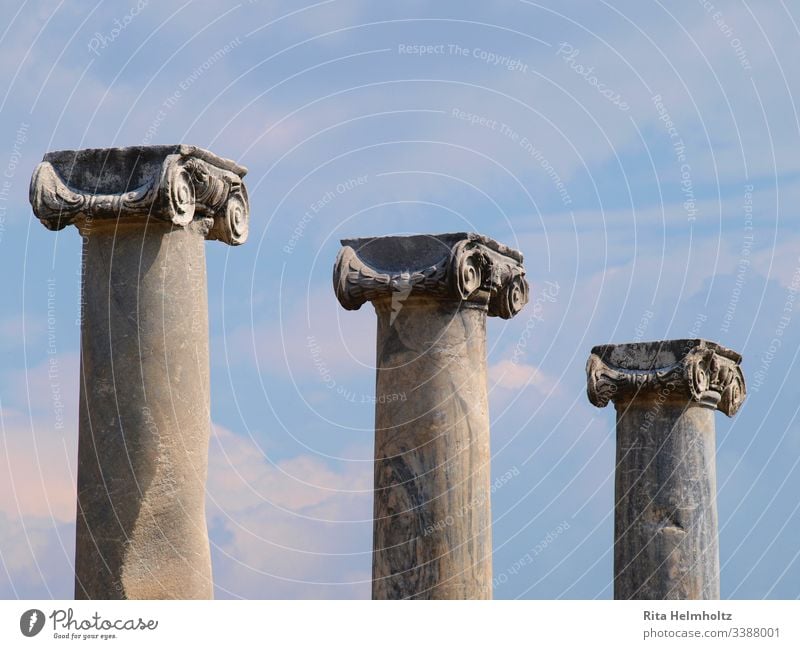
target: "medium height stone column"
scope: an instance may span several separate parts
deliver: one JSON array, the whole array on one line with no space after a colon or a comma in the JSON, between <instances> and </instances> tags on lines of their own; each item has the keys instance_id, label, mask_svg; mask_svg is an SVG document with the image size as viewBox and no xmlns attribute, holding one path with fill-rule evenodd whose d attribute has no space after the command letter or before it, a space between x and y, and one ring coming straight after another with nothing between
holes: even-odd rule
<instances>
[{"instance_id":1,"label":"medium height stone column","mask_svg":"<svg viewBox=\"0 0 800 649\"><path fill-rule=\"evenodd\" d=\"M479 234L458 233L344 240L334 271L334 289L345 309L356 309L371 300L378 316L374 486L373 599L488 599L492 597L489 420L488 415L485 332L487 315L511 318L527 303L528 289L520 253Z\"/></svg>"},{"instance_id":2,"label":"medium height stone column","mask_svg":"<svg viewBox=\"0 0 800 649\"><path fill-rule=\"evenodd\" d=\"M74 224L82 236L81 357L75 588L77 598L211 598L213 593L204 501L210 421L207 297L204 239L217 239L234 246L243 242L247 236L248 198L242 179L247 169L196 147L178 145L48 152L32 176L30 198L36 216L52 231Z\"/></svg>"},{"instance_id":3,"label":"medium height stone column","mask_svg":"<svg viewBox=\"0 0 800 649\"><path fill-rule=\"evenodd\" d=\"M587 365L588 397L595 406L603 407L613 399L617 413L617 439L615 497L614 599L719 599L719 566L715 455L715 409L733 417L745 399L745 382L740 366L740 355L715 343L697 339L598 346L593 349Z\"/></svg>"}]
</instances>

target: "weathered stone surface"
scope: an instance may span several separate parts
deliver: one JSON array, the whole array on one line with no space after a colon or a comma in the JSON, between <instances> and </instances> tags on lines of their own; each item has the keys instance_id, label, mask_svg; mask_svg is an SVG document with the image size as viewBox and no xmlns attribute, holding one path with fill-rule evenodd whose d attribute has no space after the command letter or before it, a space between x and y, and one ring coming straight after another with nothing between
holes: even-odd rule
<instances>
[{"instance_id":1,"label":"weathered stone surface","mask_svg":"<svg viewBox=\"0 0 800 649\"><path fill-rule=\"evenodd\" d=\"M210 563L204 508L204 491L209 432L209 372L204 237L195 227L177 228L161 223L144 228L138 226L100 227L85 233L84 256L89 261L83 287L83 322L81 342L81 383L76 564L76 597L123 598L144 599L212 597Z\"/></svg>"},{"instance_id":2,"label":"weathered stone surface","mask_svg":"<svg viewBox=\"0 0 800 649\"><path fill-rule=\"evenodd\" d=\"M615 570L614 595L616 599L719 599L719 560L717 528L714 409L733 416L741 406L746 393L740 355L717 344L701 339L595 346L587 364L588 397L599 408L614 400L617 413L617 440L615 498Z\"/></svg>"},{"instance_id":3,"label":"weathered stone surface","mask_svg":"<svg viewBox=\"0 0 800 649\"><path fill-rule=\"evenodd\" d=\"M657 391L680 400L687 398L695 402L704 402L714 406L729 416L733 416L738 410L745 397L745 382L740 366L741 358L739 354L712 342L699 339L684 339L680 340L597 346L593 348L587 365L588 397L595 406L604 407L612 398L615 402L648 396Z\"/></svg>"},{"instance_id":4,"label":"weathered stone surface","mask_svg":"<svg viewBox=\"0 0 800 649\"><path fill-rule=\"evenodd\" d=\"M370 299L378 316L373 559L373 599L488 599L492 596L489 427L487 394L485 329L487 314L512 318L527 302L528 289L520 254L485 237L468 233L345 240L334 270L334 288L344 308L354 309Z\"/></svg>"},{"instance_id":5,"label":"weathered stone surface","mask_svg":"<svg viewBox=\"0 0 800 649\"><path fill-rule=\"evenodd\" d=\"M246 173L246 168L197 147L184 145L115 148L48 152L34 171L30 188L30 201L35 214L48 229L59 230L73 223L79 225L86 221L148 218L166 221L178 226L184 226L196 219L203 227L206 237L237 246L246 240L248 232L249 202L242 178Z\"/></svg>"},{"instance_id":6,"label":"weathered stone surface","mask_svg":"<svg viewBox=\"0 0 800 649\"><path fill-rule=\"evenodd\" d=\"M345 309L358 309L367 301L378 301L388 298L398 308L408 297L425 296L466 302L484 307L492 317L512 318L528 301L528 286L524 276L521 253L482 235L471 233L450 233L444 234L343 240L334 271L334 291Z\"/></svg>"},{"instance_id":7,"label":"weathered stone surface","mask_svg":"<svg viewBox=\"0 0 800 649\"><path fill-rule=\"evenodd\" d=\"M33 175L30 195L35 214L51 230L75 224L83 237L81 364L76 551L76 597L96 599L211 598L213 593L204 501L210 417L207 297L204 240L216 238L235 245L246 238L248 211L243 168L196 148L181 145L173 147L140 147L48 153Z\"/></svg>"}]
</instances>

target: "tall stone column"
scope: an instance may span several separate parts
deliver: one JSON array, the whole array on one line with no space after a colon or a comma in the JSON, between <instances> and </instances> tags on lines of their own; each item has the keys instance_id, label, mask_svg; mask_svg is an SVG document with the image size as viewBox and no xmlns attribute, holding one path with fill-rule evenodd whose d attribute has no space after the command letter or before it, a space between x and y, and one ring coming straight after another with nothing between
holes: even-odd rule
<instances>
[{"instance_id":1,"label":"tall stone column","mask_svg":"<svg viewBox=\"0 0 800 649\"><path fill-rule=\"evenodd\" d=\"M82 237L81 356L75 594L78 599L118 599L211 598L213 594L204 501L210 422L209 365L206 277L204 239L217 239L235 246L247 237L248 204L243 167L196 147L178 145L51 152L34 170L29 197L35 214L46 227L56 231L74 223Z\"/></svg>"},{"instance_id":2,"label":"tall stone column","mask_svg":"<svg viewBox=\"0 0 800 649\"><path fill-rule=\"evenodd\" d=\"M489 429L486 364L486 315L512 318L528 300L528 289L520 253L479 234L457 233L437 235L398 236L344 240L334 271L334 287L339 301L345 309L356 309L371 300L378 316L375 438L372 599L488 599L492 597Z\"/></svg>"},{"instance_id":3,"label":"tall stone column","mask_svg":"<svg viewBox=\"0 0 800 649\"><path fill-rule=\"evenodd\" d=\"M745 382L740 366L742 356L715 343L697 339L597 346L593 349L587 365L588 397L595 406L603 407L613 400L617 411L616 431L617 435L615 496L614 599L720 599L715 454L715 409L733 417L745 399Z\"/></svg>"}]
</instances>

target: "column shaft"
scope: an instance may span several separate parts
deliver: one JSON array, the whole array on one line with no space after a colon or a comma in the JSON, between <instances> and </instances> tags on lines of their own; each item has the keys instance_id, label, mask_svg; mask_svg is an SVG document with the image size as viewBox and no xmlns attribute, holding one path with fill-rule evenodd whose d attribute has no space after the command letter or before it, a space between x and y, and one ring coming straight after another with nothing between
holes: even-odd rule
<instances>
[{"instance_id":1,"label":"column shaft","mask_svg":"<svg viewBox=\"0 0 800 649\"><path fill-rule=\"evenodd\" d=\"M76 559L76 598L130 598L143 599L212 597L211 567L204 508L204 495L210 427L208 333L204 236L196 227L174 228L170 223L152 222L147 225L96 225L84 228L84 254Z\"/></svg>"},{"instance_id":2,"label":"column shaft","mask_svg":"<svg viewBox=\"0 0 800 649\"><path fill-rule=\"evenodd\" d=\"M635 402L617 403L617 449L615 510L614 599L719 599L719 559L717 533L714 407L670 401L663 405L655 423L648 416L648 410L655 407L656 403L639 404Z\"/></svg>"},{"instance_id":3,"label":"column shaft","mask_svg":"<svg viewBox=\"0 0 800 649\"><path fill-rule=\"evenodd\" d=\"M373 599L491 599L491 537L489 425L486 386L485 309L467 308L457 301L410 300L395 314L388 302L376 303L378 318L375 461Z\"/></svg>"}]
</instances>

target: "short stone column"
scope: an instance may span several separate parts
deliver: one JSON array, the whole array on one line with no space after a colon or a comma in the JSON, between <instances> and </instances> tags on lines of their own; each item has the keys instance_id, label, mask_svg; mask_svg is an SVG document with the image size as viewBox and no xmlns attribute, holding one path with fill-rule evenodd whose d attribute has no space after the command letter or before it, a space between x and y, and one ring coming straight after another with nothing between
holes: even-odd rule
<instances>
[{"instance_id":1,"label":"short stone column","mask_svg":"<svg viewBox=\"0 0 800 649\"><path fill-rule=\"evenodd\" d=\"M479 234L458 233L437 235L398 236L343 240L332 278L337 297L345 309L356 309L371 300L378 316L375 439L372 599L488 599L492 597L489 428L486 363L486 315L512 318L528 300L528 289L520 253Z\"/></svg>"},{"instance_id":2,"label":"short stone column","mask_svg":"<svg viewBox=\"0 0 800 649\"><path fill-rule=\"evenodd\" d=\"M696 339L597 346L593 349L587 365L588 397L595 406L603 407L613 400L617 411L616 430L617 439L615 497L614 599L719 599L719 562L716 487L714 410L733 416L745 398L745 381L740 367L741 355L715 343Z\"/></svg>"},{"instance_id":3,"label":"short stone column","mask_svg":"<svg viewBox=\"0 0 800 649\"><path fill-rule=\"evenodd\" d=\"M213 592L204 502L210 422L208 324L204 239L217 239L234 246L246 240L249 209L243 167L193 146L178 145L51 152L34 170L29 197L35 214L46 227L56 231L74 223L82 237L81 354L75 595L80 599L117 599L212 598Z\"/></svg>"}]
</instances>

